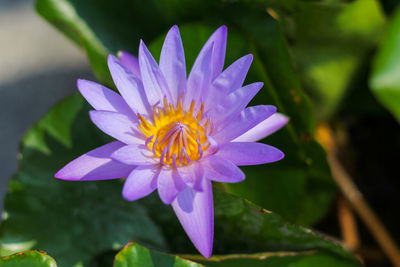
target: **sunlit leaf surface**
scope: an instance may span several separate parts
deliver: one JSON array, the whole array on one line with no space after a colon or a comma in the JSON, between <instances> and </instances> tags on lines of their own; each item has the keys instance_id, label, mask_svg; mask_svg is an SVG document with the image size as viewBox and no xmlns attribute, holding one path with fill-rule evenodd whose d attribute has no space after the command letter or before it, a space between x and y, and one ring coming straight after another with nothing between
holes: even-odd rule
<instances>
[{"instance_id":1,"label":"sunlit leaf surface","mask_svg":"<svg viewBox=\"0 0 400 267\"><path fill-rule=\"evenodd\" d=\"M151 250L141 246L136 243L130 243L123 248L116 256L114 262L114 267L137 267L141 266L152 267L200 267L205 266L176 256L160 253L156 251Z\"/></svg>"},{"instance_id":2,"label":"sunlit leaf surface","mask_svg":"<svg viewBox=\"0 0 400 267\"><path fill-rule=\"evenodd\" d=\"M46 253L38 251L27 251L23 252L20 252L9 256L3 257L0 258L0 267L57 267L57 265L53 258L47 255Z\"/></svg>"}]
</instances>

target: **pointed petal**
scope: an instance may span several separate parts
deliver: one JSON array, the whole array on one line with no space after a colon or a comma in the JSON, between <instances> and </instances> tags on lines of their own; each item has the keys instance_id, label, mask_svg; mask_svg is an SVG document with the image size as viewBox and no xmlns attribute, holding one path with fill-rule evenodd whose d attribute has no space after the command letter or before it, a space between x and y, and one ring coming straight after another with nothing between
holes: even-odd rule
<instances>
[{"instance_id":1,"label":"pointed petal","mask_svg":"<svg viewBox=\"0 0 400 267\"><path fill-rule=\"evenodd\" d=\"M220 156L215 154L215 155L209 157L202 161L202 164L204 168L205 174L204 173L205 178L218 182L233 183L241 182L245 179L245 175L236 165Z\"/></svg>"},{"instance_id":2,"label":"pointed petal","mask_svg":"<svg viewBox=\"0 0 400 267\"><path fill-rule=\"evenodd\" d=\"M213 82L214 87L218 89L226 94L228 94L242 87L244 81L253 59L253 55L249 54L237 60L233 63L218 76Z\"/></svg>"},{"instance_id":3,"label":"pointed petal","mask_svg":"<svg viewBox=\"0 0 400 267\"><path fill-rule=\"evenodd\" d=\"M189 75L187 83L187 89L184 100L184 107L189 107L193 99L197 103L203 96L207 96L208 91L211 86L212 77L210 74L212 71L213 66L212 65L212 54L214 43L210 43L208 46L203 48L204 52L199 55Z\"/></svg>"},{"instance_id":4,"label":"pointed petal","mask_svg":"<svg viewBox=\"0 0 400 267\"><path fill-rule=\"evenodd\" d=\"M166 37L163 45L160 57L160 62L159 67L165 78L173 99L174 100L173 104L176 104L178 97L185 92L186 86L186 66L185 59L184 50L178 27L176 25L171 28Z\"/></svg>"},{"instance_id":5,"label":"pointed petal","mask_svg":"<svg viewBox=\"0 0 400 267\"><path fill-rule=\"evenodd\" d=\"M239 166L248 165L255 165L269 163L281 160L284 156L283 152L276 148L265 144L260 143L244 142L232 142L221 146L217 153L215 155L228 160Z\"/></svg>"},{"instance_id":6,"label":"pointed petal","mask_svg":"<svg viewBox=\"0 0 400 267\"><path fill-rule=\"evenodd\" d=\"M56 173L55 177L62 180L79 181L98 180L113 179L127 177L131 171L136 167L134 166L129 166L112 160L110 157L113 152L123 146L124 144L118 141L114 141L90 151L82 155L69 163Z\"/></svg>"},{"instance_id":7,"label":"pointed petal","mask_svg":"<svg viewBox=\"0 0 400 267\"><path fill-rule=\"evenodd\" d=\"M216 133L213 137L220 145L230 141L246 132L275 113L276 111L276 107L271 105L261 105L257 106L252 106L247 108L240 113L236 118L232 120L230 124Z\"/></svg>"},{"instance_id":8,"label":"pointed petal","mask_svg":"<svg viewBox=\"0 0 400 267\"><path fill-rule=\"evenodd\" d=\"M217 126L217 132L225 127L244 110L247 105L255 95L256 95L263 85L263 83L258 82L256 83L252 83L234 91L224 98L222 100L214 109L210 111L213 119L213 123Z\"/></svg>"},{"instance_id":9,"label":"pointed petal","mask_svg":"<svg viewBox=\"0 0 400 267\"><path fill-rule=\"evenodd\" d=\"M112 111L124 114L128 116L133 116L134 114L122 97L113 91L97 83L90 81L82 79L78 79L77 86L79 90L82 95L88 102L90 104L97 110Z\"/></svg>"},{"instance_id":10,"label":"pointed petal","mask_svg":"<svg viewBox=\"0 0 400 267\"><path fill-rule=\"evenodd\" d=\"M122 194L125 199L129 201L134 201L138 199L142 198L148 195L154 191L157 187L157 181L160 170L161 169L150 166L138 166L131 172L124 184Z\"/></svg>"},{"instance_id":11,"label":"pointed petal","mask_svg":"<svg viewBox=\"0 0 400 267\"><path fill-rule=\"evenodd\" d=\"M255 142L264 138L270 135L281 128L286 125L289 120L290 119L286 116L280 113L275 113L270 117L263 121L240 136L233 140L233 142Z\"/></svg>"},{"instance_id":12,"label":"pointed petal","mask_svg":"<svg viewBox=\"0 0 400 267\"><path fill-rule=\"evenodd\" d=\"M214 80L222 71L224 64L226 48L227 36L227 28L224 24L214 32L203 47L198 56L193 66L193 69L197 62L198 59L203 57L203 55L206 51L207 47L212 43L214 43L214 46L212 54L212 59L211 63L213 67L212 72L208 75L211 75L211 79Z\"/></svg>"},{"instance_id":13,"label":"pointed petal","mask_svg":"<svg viewBox=\"0 0 400 267\"><path fill-rule=\"evenodd\" d=\"M139 62L144 88L148 99L151 106L155 105L158 101L162 100L165 95L168 101L172 104L172 97L171 95L164 77L159 67L151 54L145 45L143 41L140 41L139 52Z\"/></svg>"},{"instance_id":14,"label":"pointed petal","mask_svg":"<svg viewBox=\"0 0 400 267\"><path fill-rule=\"evenodd\" d=\"M160 173L158 179L158 185L157 185L160 198L165 204L171 204L179 193L186 188L186 185L178 174L176 170L177 169L171 169L163 168Z\"/></svg>"},{"instance_id":15,"label":"pointed petal","mask_svg":"<svg viewBox=\"0 0 400 267\"><path fill-rule=\"evenodd\" d=\"M126 102L131 108L135 113L146 114L150 114L152 110L150 106L146 95L141 81L130 71L113 55L109 55L108 60L108 66L114 82L117 88Z\"/></svg>"},{"instance_id":16,"label":"pointed petal","mask_svg":"<svg viewBox=\"0 0 400 267\"><path fill-rule=\"evenodd\" d=\"M111 158L119 162L129 165L153 165L157 164L157 160L154 157L154 155L145 145L141 144L131 144L122 147L114 152L111 156Z\"/></svg>"},{"instance_id":17,"label":"pointed petal","mask_svg":"<svg viewBox=\"0 0 400 267\"><path fill-rule=\"evenodd\" d=\"M127 144L138 143L143 143L143 138L142 140L141 133L137 130L137 126L130 118L123 114L109 111L93 111L93 110L89 112L92 122L101 130L105 133L118 140L122 142Z\"/></svg>"},{"instance_id":18,"label":"pointed petal","mask_svg":"<svg viewBox=\"0 0 400 267\"><path fill-rule=\"evenodd\" d=\"M229 94L237 89L241 88L245 79L253 58L251 54L249 54L237 60L233 63L226 69L214 80L212 84L212 88L208 92L208 96L205 100L205 110L207 111L212 108L216 106L219 102Z\"/></svg>"},{"instance_id":19,"label":"pointed petal","mask_svg":"<svg viewBox=\"0 0 400 267\"><path fill-rule=\"evenodd\" d=\"M118 56L122 64L128 69L140 80L141 80L141 77L139 63L138 58L133 55L125 51L119 51Z\"/></svg>"},{"instance_id":20,"label":"pointed petal","mask_svg":"<svg viewBox=\"0 0 400 267\"><path fill-rule=\"evenodd\" d=\"M194 245L197 249L204 257L209 258L212 253L214 230L214 221L213 200L211 180L206 179L202 179L204 191L202 192L197 192L190 188L183 190L173 202L172 206L183 228Z\"/></svg>"}]
</instances>

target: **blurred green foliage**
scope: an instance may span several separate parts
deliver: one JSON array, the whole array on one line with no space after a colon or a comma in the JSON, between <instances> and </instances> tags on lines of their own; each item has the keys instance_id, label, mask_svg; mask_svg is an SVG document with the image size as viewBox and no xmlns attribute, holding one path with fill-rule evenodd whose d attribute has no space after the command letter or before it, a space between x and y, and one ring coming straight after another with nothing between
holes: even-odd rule
<instances>
[{"instance_id":1,"label":"blurred green foliage","mask_svg":"<svg viewBox=\"0 0 400 267\"><path fill-rule=\"evenodd\" d=\"M393 19L390 24L386 32L385 37L376 56L373 70L370 81L373 92L377 98L394 116L400 123L400 9L397 9L396 13L393 15Z\"/></svg>"},{"instance_id":2,"label":"blurred green foliage","mask_svg":"<svg viewBox=\"0 0 400 267\"><path fill-rule=\"evenodd\" d=\"M353 1L341 2L327 4L323 1L293 1L293 5L281 9L283 27L290 44L291 54L303 86L313 102L318 119L323 120L329 119L336 111L361 69L366 67L365 62L368 55L381 38L385 23L385 16L377 0L357 0Z\"/></svg>"}]
</instances>

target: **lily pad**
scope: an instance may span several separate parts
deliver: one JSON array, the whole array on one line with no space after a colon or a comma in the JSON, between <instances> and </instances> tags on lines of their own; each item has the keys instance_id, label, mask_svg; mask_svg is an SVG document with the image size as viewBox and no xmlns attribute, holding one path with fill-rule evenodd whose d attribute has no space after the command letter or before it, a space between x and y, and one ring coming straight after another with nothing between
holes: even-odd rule
<instances>
[{"instance_id":1,"label":"lily pad","mask_svg":"<svg viewBox=\"0 0 400 267\"><path fill-rule=\"evenodd\" d=\"M338 258L331 254L325 252L308 251L304 252L272 252L252 254L239 254L215 256L208 259L199 259L200 262L209 267L240 267L244 266L261 267L318 267L322 266L327 267L334 267L338 266L345 267L353 267L359 265L339 258ZM187 257L194 260L197 257Z\"/></svg>"},{"instance_id":2,"label":"lily pad","mask_svg":"<svg viewBox=\"0 0 400 267\"><path fill-rule=\"evenodd\" d=\"M116 256L114 262L114 267L200 267L205 266L173 255L169 255L145 248L136 243L128 243Z\"/></svg>"},{"instance_id":3,"label":"lily pad","mask_svg":"<svg viewBox=\"0 0 400 267\"><path fill-rule=\"evenodd\" d=\"M303 266L312 267L320 267L318 266L334 267L338 266L345 267L353 267L360 265L356 262L350 261L336 256L328 252L319 252L314 250L298 252L294 251L285 251L267 252L251 254L239 254L219 255L213 256L207 259L201 256L193 255L174 255L162 253L143 247L136 243L129 243L117 254L114 260L114 267L141 267L145 266L154 267L199 267L203 266L212 267L241 267L245 266L260 267L286 267L284 266L297 267Z\"/></svg>"},{"instance_id":4,"label":"lily pad","mask_svg":"<svg viewBox=\"0 0 400 267\"><path fill-rule=\"evenodd\" d=\"M27 251L18 253L9 256L3 257L0 258L0 267L57 267L57 265L53 258L47 255L46 253L38 251Z\"/></svg>"},{"instance_id":5,"label":"lily pad","mask_svg":"<svg viewBox=\"0 0 400 267\"><path fill-rule=\"evenodd\" d=\"M353 257L351 253L344 248L340 242L330 237L304 227L289 223L279 215L271 211L266 210L255 204L240 197L234 196L214 188L214 204L215 226L214 246L213 255L236 254L242 254L260 252L299 252L310 253L310 251L317 253L327 253L338 260L346 262L351 265L358 266L358 261ZM187 237L181 234L183 230L176 219L174 214L170 207L164 205L160 205L158 197L154 194L139 201L140 203L148 208L149 214L155 223L162 226L162 232L169 244L170 250L175 253L186 254L196 254Z\"/></svg>"}]
</instances>

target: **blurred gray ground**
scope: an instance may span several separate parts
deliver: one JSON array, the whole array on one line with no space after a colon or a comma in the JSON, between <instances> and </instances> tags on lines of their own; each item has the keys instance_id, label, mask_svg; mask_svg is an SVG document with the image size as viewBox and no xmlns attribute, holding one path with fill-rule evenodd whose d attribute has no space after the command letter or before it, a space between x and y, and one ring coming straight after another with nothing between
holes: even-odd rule
<instances>
[{"instance_id":1,"label":"blurred gray ground","mask_svg":"<svg viewBox=\"0 0 400 267\"><path fill-rule=\"evenodd\" d=\"M76 91L76 78L93 78L89 66L83 53L60 33L54 29L35 13L33 6L33 0L0 0L0 215L2 211L4 196L9 178L14 174L17 168L17 158L19 141L32 124L45 114L48 109L62 98Z\"/></svg>"}]
</instances>

